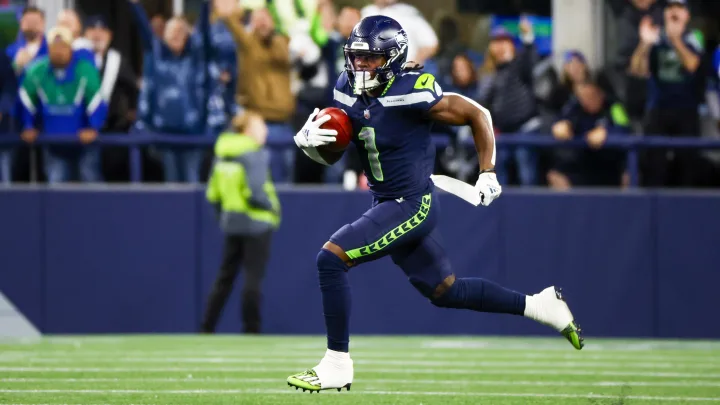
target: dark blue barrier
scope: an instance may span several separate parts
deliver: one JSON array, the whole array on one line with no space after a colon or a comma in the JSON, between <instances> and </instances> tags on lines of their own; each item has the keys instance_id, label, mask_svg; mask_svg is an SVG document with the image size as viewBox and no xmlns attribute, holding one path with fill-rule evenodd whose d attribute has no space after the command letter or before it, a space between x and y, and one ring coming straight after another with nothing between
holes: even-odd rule
<instances>
[{"instance_id":1,"label":"dark blue barrier","mask_svg":"<svg viewBox=\"0 0 720 405\"><path fill-rule=\"evenodd\" d=\"M197 266L197 199L192 191L155 191L144 193L129 191L46 191L44 200L45 280L45 330L55 333L130 332L190 332L196 330L196 281L195 270Z\"/></svg>"},{"instance_id":2,"label":"dark blue barrier","mask_svg":"<svg viewBox=\"0 0 720 405\"><path fill-rule=\"evenodd\" d=\"M657 236L655 249L656 253L658 306L659 336L671 337L684 330L684 336L695 337L720 336L720 325L717 314L706 311L717 306L717 290L720 280L720 199L699 193L690 195L660 195L657 199L653 234Z\"/></svg>"},{"instance_id":3,"label":"dark blue barrier","mask_svg":"<svg viewBox=\"0 0 720 405\"><path fill-rule=\"evenodd\" d=\"M718 241L720 194L687 194L598 192L566 194L509 190L490 208L477 208L445 193L438 196L443 219L439 225L447 252L457 276L484 277L528 294L552 284L563 286L579 320L591 336L720 337L720 324L715 322L714 289L720 282ZM190 332L196 330L219 263L222 238L201 190L190 188L89 189L82 187L0 191L0 236L0 287L45 333ZM276 233L264 291L264 330L269 333L320 333L324 330L314 257L333 231L356 218L370 206L367 192L314 191L281 191L284 216L280 230ZM409 285L402 272L388 258L350 270L353 295L353 331L357 333L430 334L552 334L549 330L522 318L435 308ZM240 331L239 283L221 322L220 332Z\"/></svg>"},{"instance_id":4,"label":"dark blue barrier","mask_svg":"<svg viewBox=\"0 0 720 405\"><path fill-rule=\"evenodd\" d=\"M45 275L46 258L45 251L45 234L44 201L45 193L37 188L21 191L0 191L0 290L24 312L40 329L44 329Z\"/></svg>"},{"instance_id":5,"label":"dark blue barrier","mask_svg":"<svg viewBox=\"0 0 720 405\"><path fill-rule=\"evenodd\" d=\"M604 148L627 150L627 166L630 178L630 184L636 187L639 183L639 151L645 149L664 148L687 149L720 149L720 140L700 138L673 138L658 136L631 136L609 135ZM210 137L201 137L151 134L135 134L131 135L123 134L104 134L95 142L101 146L127 146L130 150L130 160L131 178L134 183L141 180L142 165L139 147L154 145L181 147L210 147L215 141ZM575 139L567 141L559 141L550 136L519 134L503 134L496 139L498 148L512 148L523 146L538 148L545 148L568 147L581 149L588 148L587 142L583 139ZM37 145L78 145L78 136L70 136L57 136L48 138L40 137L37 141ZM281 148L296 147L289 133L286 138L274 137L268 137L267 146L273 148ZM9 137L0 137L0 146L7 145L19 145L22 141L17 137ZM437 146L446 146L450 141L448 135L438 134L432 137ZM472 147L472 140L468 140L465 146Z\"/></svg>"}]
</instances>

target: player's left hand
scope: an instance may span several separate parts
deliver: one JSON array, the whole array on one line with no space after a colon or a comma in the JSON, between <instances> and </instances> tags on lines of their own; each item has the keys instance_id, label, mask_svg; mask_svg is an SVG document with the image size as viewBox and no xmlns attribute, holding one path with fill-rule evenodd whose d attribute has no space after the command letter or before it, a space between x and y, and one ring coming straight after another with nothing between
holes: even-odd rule
<instances>
[{"instance_id":1,"label":"player's left hand","mask_svg":"<svg viewBox=\"0 0 720 405\"><path fill-rule=\"evenodd\" d=\"M481 197L481 204L484 206L489 206L493 201L499 197L502 192L502 188L498 182L495 173L489 172L485 172L480 174L475 186Z\"/></svg>"}]
</instances>

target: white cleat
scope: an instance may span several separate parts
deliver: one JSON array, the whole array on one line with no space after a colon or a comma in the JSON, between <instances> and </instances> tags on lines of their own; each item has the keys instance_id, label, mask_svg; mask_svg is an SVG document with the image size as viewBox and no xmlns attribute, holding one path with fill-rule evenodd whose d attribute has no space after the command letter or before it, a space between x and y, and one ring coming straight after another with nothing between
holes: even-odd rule
<instances>
[{"instance_id":1,"label":"white cleat","mask_svg":"<svg viewBox=\"0 0 720 405\"><path fill-rule=\"evenodd\" d=\"M551 286L538 293L531 296L527 296L526 303L525 316L551 327L559 332L578 350L582 349L584 345L584 340L581 336L582 331L576 323L570 310L561 293L561 289Z\"/></svg>"},{"instance_id":2,"label":"white cleat","mask_svg":"<svg viewBox=\"0 0 720 405\"><path fill-rule=\"evenodd\" d=\"M349 391L353 380L354 374L353 362L349 357L342 360L330 357L326 354L319 364L312 369L288 377L287 382L288 385L304 391L308 390L312 393L318 391L330 389L336 389L340 392L343 387Z\"/></svg>"}]
</instances>

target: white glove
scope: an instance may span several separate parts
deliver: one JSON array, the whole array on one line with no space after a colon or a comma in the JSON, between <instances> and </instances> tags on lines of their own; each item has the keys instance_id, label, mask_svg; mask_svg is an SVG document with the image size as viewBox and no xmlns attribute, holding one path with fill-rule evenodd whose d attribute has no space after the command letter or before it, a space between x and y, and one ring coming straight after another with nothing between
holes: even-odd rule
<instances>
[{"instance_id":1,"label":"white glove","mask_svg":"<svg viewBox=\"0 0 720 405\"><path fill-rule=\"evenodd\" d=\"M502 188L498 182L495 173L485 172L480 174L475 187L481 197L481 203L484 207L490 205L495 199L499 197L502 192Z\"/></svg>"},{"instance_id":2,"label":"white glove","mask_svg":"<svg viewBox=\"0 0 720 405\"><path fill-rule=\"evenodd\" d=\"M302 149L312 148L333 143L336 139L337 131L326 129L321 129L320 126L331 119L331 115L325 115L317 120L313 120L319 112L318 108L315 109L306 122L301 130L293 138L297 146Z\"/></svg>"}]
</instances>

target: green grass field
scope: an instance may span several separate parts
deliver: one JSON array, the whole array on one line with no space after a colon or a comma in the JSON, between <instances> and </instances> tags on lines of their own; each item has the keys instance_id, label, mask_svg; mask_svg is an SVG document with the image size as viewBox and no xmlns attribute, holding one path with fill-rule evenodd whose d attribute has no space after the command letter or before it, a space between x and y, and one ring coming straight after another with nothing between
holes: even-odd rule
<instances>
[{"instance_id":1,"label":"green grass field","mask_svg":"<svg viewBox=\"0 0 720 405\"><path fill-rule=\"evenodd\" d=\"M51 337L38 344L0 344L0 404L367 404L691 404L720 402L720 342L619 340L588 339L585 350L576 351L563 339L464 338L446 337L356 337L351 344L355 367L355 380L350 392L326 391L313 395L292 389L284 383L287 376L315 365L324 353L324 337L155 336L113 337Z\"/></svg>"}]
</instances>

